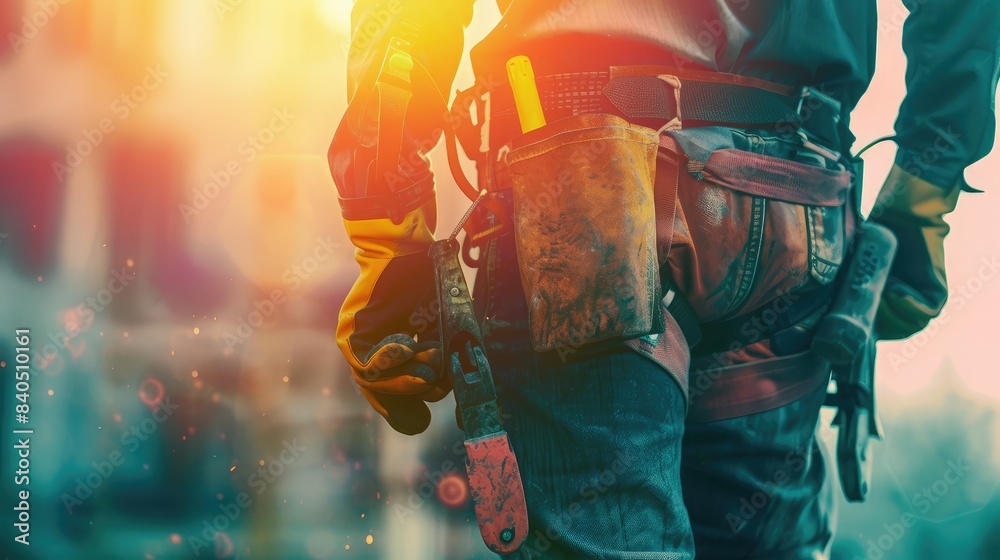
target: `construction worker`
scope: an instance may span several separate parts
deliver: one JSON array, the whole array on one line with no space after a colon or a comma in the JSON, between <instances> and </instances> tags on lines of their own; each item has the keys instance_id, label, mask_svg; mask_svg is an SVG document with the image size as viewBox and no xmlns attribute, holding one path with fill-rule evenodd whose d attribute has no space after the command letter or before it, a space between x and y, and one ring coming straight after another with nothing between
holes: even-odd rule
<instances>
[{"instance_id":1,"label":"construction worker","mask_svg":"<svg viewBox=\"0 0 1000 560\"><path fill-rule=\"evenodd\" d=\"M490 94L484 152L472 141L481 186L493 202L480 221L500 232L483 235L475 294L505 422L521 471L531 526L518 558L731 558L808 559L824 557L831 541L831 494L815 434L830 369L808 351L813 329L830 304L858 222L850 115L875 73L876 1L681 0L500 0L503 20L471 53L480 90ZM365 396L394 429L410 435L424 431L431 416L425 403L443 398L450 388L428 320L434 278L427 253L436 225L434 181L426 153L449 127L470 125L442 110L463 50L463 28L471 21L473 0L356 0L348 65L350 105L328 155L361 274L343 307L336 337ZM1000 33L1000 7L990 0L909 2L902 43L908 59L907 94L896 123L897 157L870 218L895 232L900 248L877 318L882 339L901 339L918 332L941 311L948 294L943 258L944 218L968 187L962 172L992 149ZM603 186L585 179L617 161L599 153L634 154L635 184L654 183L655 198L622 200L637 217L655 205L658 285L613 287L641 298L644 290L663 298L661 308L644 311L638 336L600 337L622 314L566 322L555 350L539 342L558 291L533 292L556 273L569 292L592 271L576 264L590 257L565 250L566 263L540 272L517 257L536 244L557 255L554 238L527 239L524 159L566 148L558 133L601 138L576 166L528 165L549 197L536 205L575 207ZM516 54L530 57L548 127L524 134L505 74L505 63ZM392 37L404 39L413 49L412 96L405 111L374 87ZM632 229L592 232L595 239L628 240ZM386 164L385 154L398 147L399 157ZM377 146L379 138L394 138L394 146ZM628 309L628 302L611 301L613 310ZM615 204L597 210L616 215Z\"/></svg>"}]
</instances>

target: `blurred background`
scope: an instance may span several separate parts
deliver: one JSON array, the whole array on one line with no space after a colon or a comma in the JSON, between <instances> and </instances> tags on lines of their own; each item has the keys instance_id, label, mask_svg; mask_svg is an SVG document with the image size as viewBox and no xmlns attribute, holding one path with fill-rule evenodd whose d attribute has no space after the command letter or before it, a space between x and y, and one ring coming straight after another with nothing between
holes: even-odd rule
<instances>
[{"instance_id":1,"label":"blurred background","mask_svg":"<svg viewBox=\"0 0 1000 560\"><path fill-rule=\"evenodd\" d=\"M0 8L0 211L0 433L4 433L0 551L13 558L98 559L270 558L489 559L471 512L461 442L450 399L437 405L431 431L415 439L393 434L356 391L332 337L340 303L357 274L324 157L346 102L345 68L351 0L3 0ZM969 170L968 181L988 194L965 196L954 216L947 248L952 300L942 317L914 339L880 346L878 384L886 441L875 445L875 480L868 504L840 504L834 559L1000 558L1000 431L1000 370L995 361L995 317L1000 309L1000 237L994 230L1000 210L991 185L1000 173L1000 159L993 155ZM860 143L889 133L903 94L905 62L899 44L905 9L897 0L881 0L879 73L853 119ZM15 421L14 330L31 328L30 429L31 547L14 544L15 466ZM451 228L465 207L446 172L438 174L442 231ZM868 203L888 171L894 151L884 144L867 157ZM472 45L500 19L495 5L482 1L466 39ZM466 60L455 85L465 88L474 81ZM835 443L836 432L824 426L822 441ZM442 149L434 152L436 168L446 169Z\"/></svg>"}]
</instances>

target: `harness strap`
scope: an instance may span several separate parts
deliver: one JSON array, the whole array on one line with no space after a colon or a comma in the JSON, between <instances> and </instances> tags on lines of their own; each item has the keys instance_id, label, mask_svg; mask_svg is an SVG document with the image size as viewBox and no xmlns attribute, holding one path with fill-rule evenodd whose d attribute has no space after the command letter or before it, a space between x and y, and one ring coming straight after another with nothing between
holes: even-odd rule
<instances>
[{"instance_id":1,"label":"harness strap","mask_svg":"<svg viewBox=\"0 0 1000 560\"><path fill-rule=\"evenodd\" d=\"M672 243L679 185L679 177L680 173L679 156L663 149L657 151L657 163L654 188L654 198L658 259L661 266L666 262ZM660 147L664 147L667 137L661 134L659 137ZM669 160L664 163L659 160Z\"/></svg>"},{"instance_id":2,"label":"harness strap","mask_svg":"<svg viewBox=\"0 0 1000 560\"><path fill-rule=\"evenodd\" d=\"M717 150L710 156L702 171L704 177L722 186L748 194L809 206L839 207L847 202L851 184L851 174L844 171L837 171L765 155L730 148Z\"/></svg>"},{"instance_id":3,"label":"harness strap","mask_svg":"<svg viewBox=\"0 0 1000 560\"><path fill-rule=\"evenodd\" d=\"M661 136L661 147L687 159L687 171L697 178L707 178L719 185L748 194L802 205L834 207L840 206L848 202L852 179L851 172L831 170L794 161L732 148L720 149L709 148L690 135L679 139L668 134ZM702 128L711 135L728 134L728 131L717 131Z\"/></svg>"},{"instance_id":4,"label":"harness strap","mask_svg":"<svg viewBox=\"0 0 1000 560\"><path fill-rule=\"evenodd\" d=\"M708 370L692 371L690 375L690 404L687 419L688 423L704 423L729 419L772 410L789 404L819 389L830 381L831 365L810 351L796 354Z\"/></svg>"}]
</instances>

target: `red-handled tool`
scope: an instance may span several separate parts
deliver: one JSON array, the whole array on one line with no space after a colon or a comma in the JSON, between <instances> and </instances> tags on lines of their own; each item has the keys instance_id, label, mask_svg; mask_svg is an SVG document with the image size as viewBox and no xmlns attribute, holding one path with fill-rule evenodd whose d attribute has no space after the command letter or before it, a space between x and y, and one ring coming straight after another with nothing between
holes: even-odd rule
<instances>
[{"instance_id":1,"label":"red-handled tool","mask_svg":"<svg viewBox=\"0 0 1000 560\"><path fill-rule=\"evenodd\" d=\"M446 359L445 365L453 382L454 390L466 437L467 469L475 512L484 542L493 553L504 554L515 552L527 537L527 511L519 469L507 434L501 425L494 383L471 298L459 260L459 243L453 237L433 242L429 251L435 267L436 284L440 307L440 324Z\"/></svg>"}]
</instances>

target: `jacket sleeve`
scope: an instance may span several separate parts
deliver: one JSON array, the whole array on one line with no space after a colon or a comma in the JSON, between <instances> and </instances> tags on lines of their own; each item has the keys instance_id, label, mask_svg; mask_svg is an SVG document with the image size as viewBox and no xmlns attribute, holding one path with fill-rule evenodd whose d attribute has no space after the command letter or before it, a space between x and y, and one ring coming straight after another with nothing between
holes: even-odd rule
<instances>
[{"instance_id":1,"label":"jacket sleeve","mask_svg":"<svg viewBox=\"0 0 1000 560\"><path fill-rule=\"evenodd\" d=\"M906 84L907 92L895 125L899 147L896 162L904 171L942 188L948 188L960 182L965 190L964 169L985 156L992 148L996 125L995 104L1000 54L1000 0L921 0L907 2L910 12L903 29L903 48L907 58Z\"/></svg>"},{"instance_id":2,"label":"jacket sleeve","mask_svg":"<svg viewBox=\"0 0 1000 560\"><path fill-rule=\"evenodd\" d=\"M366 170L374 159L378 117L378 99L375 85L391 39L395 37L410 42L414 67L411 72L412 96L402 123L396 123L402 128L403 142L399 172L402 183L433 183L429 161L425 154L440 140L447 115L447 99L463 52L464 28L471 21L473 0L355 0L351 16L351 36L347 51L348 106L328 152L330 169L342 200L369 197ZM433 188L423 190L420 199L409 198L406 206L417 207L433 198ZM388 208L398 203L389 196L383 202Z\"/></svg>"}]
</instances>

